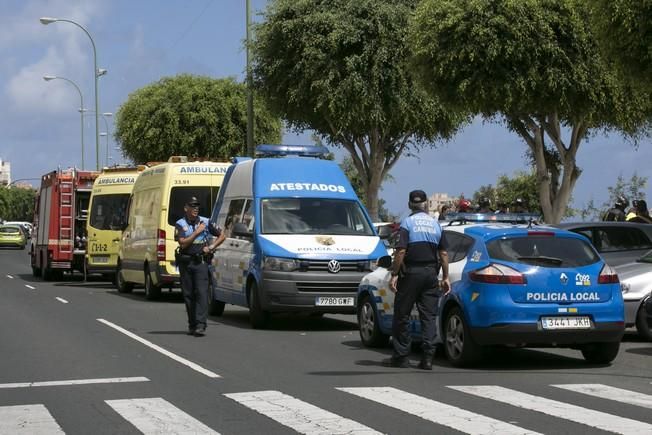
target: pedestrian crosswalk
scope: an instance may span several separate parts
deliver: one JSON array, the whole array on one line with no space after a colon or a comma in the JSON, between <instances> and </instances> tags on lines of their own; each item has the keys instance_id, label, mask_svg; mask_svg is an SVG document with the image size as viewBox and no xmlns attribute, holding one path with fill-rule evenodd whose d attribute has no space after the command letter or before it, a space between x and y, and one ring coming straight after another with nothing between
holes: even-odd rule
<instances>
[{"instance_id":1,"label":"pedestrian crosswalk","mask_svg":"<svg viewBox=\"0 0 652 435\"><path fill-rule=\"evenodd\" d=\"M652 434L652 414L646 411L652 408L652 395L602 384L552 384L537 388L539 395L497 385L452 385L437 387L426 396L387 386L328 388L330 394L334 394L335 400L362 400L366 406L379 407L379 415L387 416L394 412L416 417L414 424L426 427L425 431L440 432L443 427L468 434L523 434L556 433L568 422L584 426L586 433L601 431L623 434ZM388 432L387 428L370 416L352 409L344 415L325 408L323 400L318 405L280 391L269 390L228 393L216 395L215 412L219 412L219 400L241 407L241 419L263 418L267 425L280 425L276 432L284 433L293 431L302 434L341 434L364 435ZM192 416L189 412L160 397L108 399L104 404L133 426L134 430L147 434L219 434L220 427L212 427L201 421L203 416ZM57 423L56 415L43 404L0 406L0 434L66 434L66 428ZM552 418L543 430L524 418L517 422L500 420L487 415L487 404L506 410L517 408ZM642 421L618 415L608 406L609 412L579 405L587 396L591 396L593 407L618 402L618 409L625 409L627 415L643 415ZM455 405L445 401L454 392L470 399L467 406L459 406L459 396ZM480 411L470 408L479 401L483 403ZM627 407L644 412L633 413ZM510 415L504 412L493 415ZM233 425L226 432L233 432Z\"/></svg>"}]
</instances>

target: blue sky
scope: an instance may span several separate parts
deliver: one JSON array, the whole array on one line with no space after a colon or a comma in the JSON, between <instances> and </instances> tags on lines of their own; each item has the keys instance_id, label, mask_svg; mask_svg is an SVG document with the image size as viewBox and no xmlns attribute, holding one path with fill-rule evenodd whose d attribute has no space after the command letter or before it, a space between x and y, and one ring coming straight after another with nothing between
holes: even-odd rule
<instances>
[{"instance_id":1,"label":"blue sky","mask_svg":"<svg viewBox=\"0 0 652 435\"><path fill-rule=\"evenodd\" d=\"M47 74L68 78L78 84L83 94L86 108L93 109L93 61L90 41L83 31L69 23L40 24L39 17L46 16L71 19L85 26L93 36L97 49L99 67L109 70L99 81L100 112L116 112L132 92L165 76L188 73L217 77L234 76L242 80L245 66L245 0L0 0L0 159L11 162L13 179L36 178L57 167L80 166L80 138L79 95L72 85L61 80L46 82L41 78ZM393 171L394 182L386 183L381 193L391 211L400 215L406 214L407 192L420 187L429 194L436 192L471 195L480 185L494 184L499 175L528 169L524 157L526 148L519 138L499 125L483 123L479 118L449 142L421 152L417 157L405 158L398 162ZM574 191L574 206L580 207L592 198L599 204L608 199L607 187L615 184L619 174L628 179L634 174L652 176L652 143L645 140L636 151L618 135L593 137L580 148L577 161L583 171ZM94 116L86 116L85 121L85 159L87 168L95 167L95 149ZM286 143L307 143L310 136L286 134ZM116 162L122 160L111 137L110 153ZM264 9L266 0L250 0L254 11ZM101 136L101 163L105 163L106 139ZM111 134L114 121L107 117ZM100 131L107 130L100 119Z\"/></svg>"}]
</instances>

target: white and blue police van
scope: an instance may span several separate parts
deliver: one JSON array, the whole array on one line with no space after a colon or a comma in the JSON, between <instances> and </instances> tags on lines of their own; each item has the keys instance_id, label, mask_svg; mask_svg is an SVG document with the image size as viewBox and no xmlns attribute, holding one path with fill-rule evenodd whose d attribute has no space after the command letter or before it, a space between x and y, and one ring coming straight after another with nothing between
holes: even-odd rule
<instances>
[{"instance_id":1,"label":"white and blue police van","mask_svg":"<svg viewBox=\"0 0 652 435\"><path fill-rule=\"evenodd\" d=\"M248 307L253 328L265 328L272 312L343 313L354 314L357 288L362 277L376 267L377 258L387 255L387 250L377 234L367 213L346 176L336 162L322 159L329 153L324 146L260 145L256 150L256 158L236 158L227 172L209 223L226 231L226 238L212 259L212 278L211 315L222 315L225 304Z\"/></svg>"}]
</instances>

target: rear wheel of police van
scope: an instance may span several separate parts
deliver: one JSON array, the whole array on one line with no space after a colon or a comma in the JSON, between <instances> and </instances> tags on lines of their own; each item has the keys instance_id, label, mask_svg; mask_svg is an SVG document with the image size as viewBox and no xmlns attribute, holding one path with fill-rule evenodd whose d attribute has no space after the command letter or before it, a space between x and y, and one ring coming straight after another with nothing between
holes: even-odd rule
<instances>
[{"instance_id":1,"label":"rear wheel of police van","mask_svg":"<svg viewBox=\"0 0 652 435\"><path fill-rule=\"evenodd\" d=\"M379 324L379 320L375 305L369 295L365 295L358 305L358 320L359 332L362 343L368 347L383 347L388 345L389 340L389 336L381 332Z\"/></svg>"},{"instance_id":2,"label":"rear wheel of police van","mask_svg":"<svg viewBox=\"0 0 652 435\"><path fill-rule=\"evenodd\" d=\"M639 308L636 318L636 328L639 335L646 340L652 341L652 321L650 321L649 315L646 309L646 299L644 299Z\"/></svg>"},{"instance_id":3,"label":"rear wheel of police van","mask_svg":"<svg viewBox=\"0 0 652 435\"><path fill-rule=\"evenodd\" d=\"M583 356L587 362L597 364L606 364L612 362L616 357L619 351L620 342L610 342L606 343L592 343L584 346L581 350Z\"/></svg>"},{"instance_id":4,"label":"rear wheel of police van","mask_svg":"<svg viewBox=\"0 0 652 435\"><path fill-rule=\"evenodd\" d=\"M156 300L160 297L161 293L161 287L154 284L150 274L149 265L145 265L144 280L145 296L147 300Z\"/></svg>"},{"instance_id":5,"label":"rear wheel of police van","mask_svg":"<svg viewBox=\"0 0 652 435\"><path fill-rule=\"evenodd\" d=\"M452 365L460 367L469 365L479 360L483 352L483 348L474 341L470 334L470 329L460 308L455 306L447 313L444 325L444 345L446 357L450 361Z\"/></svg>"},{"instance_id":6,"label":"rear wheel of police van","mask_svg":"<svg viewBox=\"0 0 652 435\"><path fill-rule=\"evenodd\" d=\"M117 289L119 293L130 293L133 289L133 284L125 281L124 279L121 262L118 262L118 266L115 275L115 284Z\"/></svg>"},{"instance_id":7,"label":"rear wheel of police van","mask_svg":"<svg viewBox=\"0 0 652 435\"><path fill-rule=\"evenodd\" d=\"M261 305L260 294L256 281L252 281L249 287L249 314L251 326L255 329L264 329L270 321L270 313L264 310Z\"/></svg>"}]
</instances>

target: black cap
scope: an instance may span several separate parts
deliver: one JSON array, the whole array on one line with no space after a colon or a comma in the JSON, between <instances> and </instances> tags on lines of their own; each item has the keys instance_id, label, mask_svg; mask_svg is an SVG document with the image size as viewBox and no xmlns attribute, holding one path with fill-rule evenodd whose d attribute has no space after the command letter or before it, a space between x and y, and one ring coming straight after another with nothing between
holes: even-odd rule
<instances>
[{"instance_id":1,"label":"black cap","mask_svg":"<svg viewBox=\"0 0 652 435\"><path fill-rule=\"evenodd\" d=\"M409 202L416 203L421 203L426 201L427 197L424 191L420 190L414 190L409 193Z\"/></svg>"},{"instance_id":2,"label":"black cap","mask_svg":"<svg viewBox=\"0 0 652 435\"><path fill-rule=\"evenodd\" d=\"M199 206L200 204L199 200L194 196L193 196L189 198L186 203L187 206Z\"/></svg>"}]
</instances>

